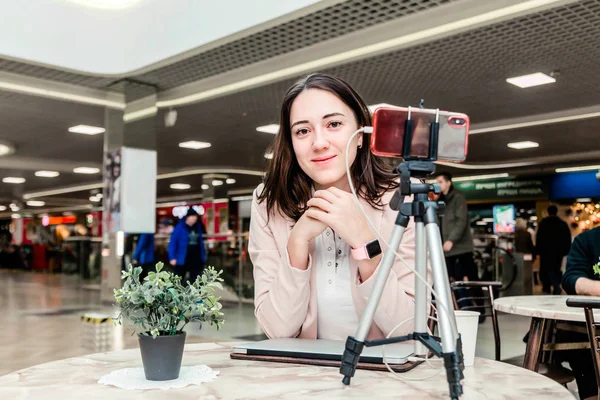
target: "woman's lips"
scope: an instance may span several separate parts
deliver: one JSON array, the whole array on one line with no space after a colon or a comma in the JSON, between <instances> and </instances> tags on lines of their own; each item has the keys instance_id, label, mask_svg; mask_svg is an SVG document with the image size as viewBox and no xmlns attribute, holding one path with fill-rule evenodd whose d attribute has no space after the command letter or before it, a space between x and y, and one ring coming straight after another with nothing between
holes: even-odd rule
<instances>
[{"instance_id":1,"label":"woman's lips","mask_svg":"<svg viewBox=\"0 0 600 400\"><path fill-rule=\"evenodd\" d=\"M324 164L330 161L336 157L336 155L332 155L334 156L323 157L311 160L313 162L320 165Z\"/></svg>"}]
</instances>

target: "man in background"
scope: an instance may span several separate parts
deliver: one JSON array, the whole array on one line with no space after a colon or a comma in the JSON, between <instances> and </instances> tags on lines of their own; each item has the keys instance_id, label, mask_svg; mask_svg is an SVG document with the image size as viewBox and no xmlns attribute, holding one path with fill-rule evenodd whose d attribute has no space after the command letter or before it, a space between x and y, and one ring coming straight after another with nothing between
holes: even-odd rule
<instances>
[{"instance_id":1,"label":"man in background","mask_svg":"<svg viewBox=\"0 0 600 400\"><path fill-rule=\"evenodd\" d=\"M561 268L563 259L569 252L571 245L571 234L567 223L558 217L558 208L554 205L550 205L547 210L548 216L541 221L538 227L536 238L536 253L540 258L540 279L542 283L544 293L557 295L561 293L561 285L562 273Z\"/></svg>"},{"instance_id":2,"label":"man in background","mask_svg":"<svg viewBox=\"0 0 600 400\"><path fill-rule=\"evenodd\" d=\"M449 277L455 281L461 281L465 280L474 281L478 280L477 268L473 259L473 240L469 224L468 212L466 199L463 193L453 187L452 176L449 172L441 172L437 174L436 178L441 190L441 195L440 200L445 202L446 206L442 220L441 229L443 244L443 249L445 253Z\"/></svg>"},{"instance_id":3,"label":"man in background","mask_svg":"<svg viewBox=\"0 0 600 400\"><path fill-rule=\"evenodd\" d=\"M197 212L190 207L185 217L181 219L174 229L169 242L168 250L170 263L174 268L174 273L180 276L185 283L185 273L190 272L189 281L194 282L198 276L202 273L206 259L206 253L202 237L203 233L203 229Z\"/></svg>"}]
</instances>

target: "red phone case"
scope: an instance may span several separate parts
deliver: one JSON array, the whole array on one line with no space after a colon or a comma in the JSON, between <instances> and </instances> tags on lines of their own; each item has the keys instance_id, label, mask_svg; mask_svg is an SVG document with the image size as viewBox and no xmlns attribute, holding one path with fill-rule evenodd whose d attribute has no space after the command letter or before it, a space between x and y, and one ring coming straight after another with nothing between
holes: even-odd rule
<instances>
[{"instance_id":1,"label":"red phone case","mask_svg":"<svg viewBox=\"0 0 600 400\"><path fill-rule=\"evenodd\" d=\"M401 158L403 154L405 128L409 113L409 108L391 107L378 107L373 114L373 131L370 144L371 151L378 156ZM463 162L466 158L468 147L468 134L470 122L468 115L460 113L439 111L439 120L438 159L442 161ZM415 157L427 157L429 149L430 129L431 123L435 121L436 110L411 108L410 117L413 122L413 132L411 146L411 155Z\"/></svg>"}]
</instances>

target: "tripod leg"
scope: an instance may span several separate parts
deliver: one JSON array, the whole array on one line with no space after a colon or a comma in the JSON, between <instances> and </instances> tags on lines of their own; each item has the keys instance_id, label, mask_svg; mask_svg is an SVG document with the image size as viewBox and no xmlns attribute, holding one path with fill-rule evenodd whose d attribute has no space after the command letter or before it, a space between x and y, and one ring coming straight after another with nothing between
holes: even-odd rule
<instances>
[{"instance_id":1,"label":"tripod leg","mask_svg":"<svg viewBox=\"0 0 600 400\"><path fill-rule=\"evenodd\" d=\"M427 293L428 291L426 283L424 282L415 275L415 308L414 333L427 333L427 325L429 312L427 299L428 299ZM427 243L424 224L422 221L416 221L416 233L415 270L422 278L427 279ZM426 355L428 350L420 341L416 340L414 353L418 356Z\"/></svg>"},{"instance_id":2,"label":"tripod leg","mask_svg":"<svg viewBox=\"0 0 600 400\"><path fill-rule=\"evenodd\" d=\"M432 267L434 286L438 296L436 300L438 312L438 323L440 334L442 341L442 354L447 375L447 380L449 384L450 397L453 399L458 399L462 393L462 386L461 381L464 377L463 373L464 365L462 361L462 348L460 338L456 332L456 323L447 270L445 264L444 256L441 237L437 221L437 217L435 208L429 207L426 212L425 220L426 226L427 240Z\"/></svg>"},{"instance_id":3,"label":"tripod leg","mask_svg":"<svg viewBox=\"0 0 600 400\"><path fill-rule=\"evenodd\" d=\"M350 384L350 380L354 375L356 367L366 339L372 324L373 318L382 295L387 280L395 259L394 251L399 247L405 230L409 221L408 217L398 213L395 226L389 241L389 245L384 254L381 262L378 268L373 287L364 311L361 317L357 331L354 337L348 337L340 368L340 372L344 375L343 382L346 386Z\"/></svg>"}]
</instances>

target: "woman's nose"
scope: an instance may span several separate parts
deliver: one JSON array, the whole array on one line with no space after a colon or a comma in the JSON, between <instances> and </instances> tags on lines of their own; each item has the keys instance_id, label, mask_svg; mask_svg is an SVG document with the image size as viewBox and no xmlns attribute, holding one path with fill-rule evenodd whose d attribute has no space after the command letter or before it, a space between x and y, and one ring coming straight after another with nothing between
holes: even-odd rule
<instances>
[{"instance_id":1,"label":"woman's nose","mask_svg":"<svg viewBox=\"0 0 600 400\"><path fill-rule=\"evenodd\" d=\"M325 149L329 147L329 142L324 133L319 131L315 131L314 139L313 144L313 148L314 150L318 150Z\"/></svg>"}]
</instances>

